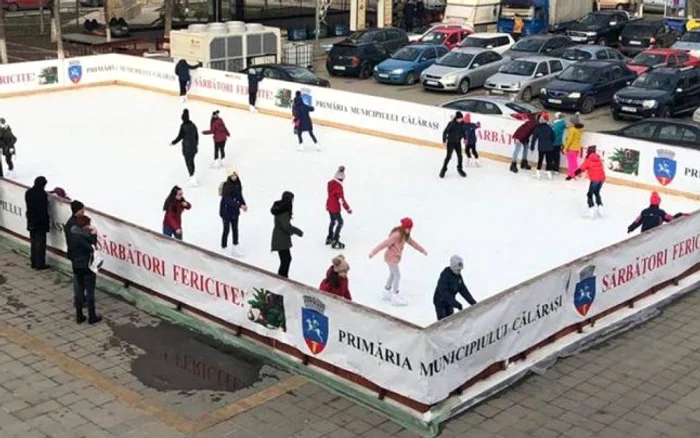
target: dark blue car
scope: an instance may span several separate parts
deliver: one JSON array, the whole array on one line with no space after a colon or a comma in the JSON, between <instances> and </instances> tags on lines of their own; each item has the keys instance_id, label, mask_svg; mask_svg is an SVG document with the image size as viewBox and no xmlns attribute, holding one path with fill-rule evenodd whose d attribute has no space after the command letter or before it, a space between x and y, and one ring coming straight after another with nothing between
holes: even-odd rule
<instances>
[{"instance_id":1,"label":"dark blue car","mask_svg":"<svg viewBox=\"0 0 700 438\"><path fill-rule=\"evenodd\" d=\"M424 44L414 44L403 47L390 57L377 65L374 69L374 78L381 83L386 83L412 85L416 83L420 77L421 72L436 62L437 59L449 52L448 48L442 45Z\"/></svg>"},{"instance_id":2,"label":"dark blue car","mask_svg":"<svg viewBox=\"0 0 700 438\"><path fill-rule=\"evenodd\" d=\"M627 86L636 78L636 74L628 68L622 61L614 60L606 61L581 61L567 67L558 77L543 88L540 93L540 101L545 108L578 111L584 114L590 113L599 105L610 103L617 91Z\"/></svg>"}]
</instances>

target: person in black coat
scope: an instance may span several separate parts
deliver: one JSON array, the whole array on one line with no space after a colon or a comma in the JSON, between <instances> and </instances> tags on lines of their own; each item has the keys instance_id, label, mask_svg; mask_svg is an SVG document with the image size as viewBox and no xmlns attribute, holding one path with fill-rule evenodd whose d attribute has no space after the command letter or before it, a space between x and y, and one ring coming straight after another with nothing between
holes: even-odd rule
<instances>
[{"instance_id":1,"label":"person in black coat","mask_svg":"<svg viewBox=\"0 0 700 438\"><path fill-rule=\"evenodd\" d=\"M298 149L300 151L304 150L302 135L303 132L308 132L315 145L317 150L321 150L313 131L313 123L310 116L310 112L314 111L314 106L308 105L304 102L300 91L296 91L292 109L294 128L294 132L297 136L299 144Z\"/></svg>"},{"instance_id":2,"label":"person in black coat","mask_svg":"<svg viewBox=\"0 0 700 438\"><path fill-rule=\"evenodd\" d=\"M670 215L660 208L661 198L657 192L652 192L650 200L650 206L642 211L642 212L628 228L626 232L631 233L641 226L641 231L644 232L660 226L665 222L670 222L683 216L683 213L679 213L674 216Z\"/></svg>"},{"instance_id":3,"label":"person in black coat","mask_svg":"<svg viewBox=\"0 0 700 438\"><path fill-rule=\"evenodd\" d=\"M7 122L4 118L0 118L0 151L5 158L8 168L7 176L11 177L14 176L14 169L13 156L16 155L15 146L17 140ZM4 177L2 166L2 162L0 160L0 177Z\"/></svg>"},{"instance_id":4,"label":"person in black coat","mask_svg":"<svg viewBox=\"0 0 700 438\"><path fill-rule=\"evenodd\" d=\"M457 169L460 176L466 177L466 174L463 169L463 161L461 143L464 136L463 119L463 114L459 111L457 111L453 120L450 121L443 132L443 142L446 148L446 156L444 160L442 168L439 174L440 178L444 178L449 163L454 152L456 152L458 161Z\"/></svg>"},{"instance_id":5,"label":"person in black coat","mask_svg":"<svg viewBox=\"0 0 700 438\"><path fill-rule=\"evenodd\" d=\"M233 245L230 254L235 257L239 257L243 255L239 247L239 219L241 210L247 211L247 206L242 191L242 183L236 169L231 169L227 171L228 177L219 187L219 194L221 198L219 206L219 214L223 224L223 230L221 238L221 245L222 251L226 251L228 242L229 231L231 232Z\"/></svg>"},{"instance_id":6,"label":"person in black coat","mask_svg":"<svg viewBox=\"0 0 700 438\"><path fill-rule=\"evenodd\" d=\"M171 142L171 145L175 145L182 140L182 152L190 178L189 186L197 186L197 181L195 177L195 157L198 151L198 130L195 124L190 120L189 111L184 108L181 118L182 122L180 128L177 138Z\"/></svg>"},{"instance_id":7,"label":"person in black coat","mask_svg":"<svg viewBox=\"0 0 700 438\"><path fill-rule=\"evenodd\" d=\"M433 302L435 307L437 318L439 320L446 318L454 313L454 309L462 311L463 305L455 298L458 293L471 305L475 305L476 302L469 291L464 282L461 273L464 266L462 258L457 255L453 255L450 259L450 266L445 268L442 272L438 281L434 294Z\"/></svg>"},{"instance_id":8,"label":"person in black coat","mask_svg":"<svg viewBox=\"0 0 700 438\"><path fill-rule=\"evenodd\" d=\"M190 85L191 77L190 70L194 70L204 65L200 62L193 66L189 64L185 59L180 59L176 64L175 73L178 78L179 86L179 94L183 102L187 101L186 95Z\"/></svg>"},{"instance_id":9,"label":"person in black coat","mask_svg":"<svg viewBox=\"0 0 700 438\"><path fill-rule=\"evenodd\" d=\"M50 222L48 208L48 195L45 190L47 183L46 177L40 176L35 179L33 187L27 190L25 194L27 229L29 231L31 248L30 255L31 268L38 270L48 269L46 262L46 244L47 234L50 230Z\"/></svg>"},{"instance_id":10,"label":"person in black coat","mask_svg":"<svg viewBox=\"0 0 700 438\"><path fill-rule=\"evenodd\" d=\"M72 215L64 225L64 234L66 245L67 251L67 255L68 259L71 259L71 254L70 249L71 246L69 241L70 237L70 233L72 228L75 224L78 217L84 216L85 212L84 208L85 208L84 204L77 200L73 200L70 204Z\"/></svg>"},{"instance_id":11,"label":"person in black coat","mask_svg":"<svg viewBox=\"0 0 700 438\"><path fill-rule=\"evenodd\" d=\"M262 72L260 69L250 68L247 76L248 80L248 84L249 100L250 111L257 112L256 103L258 90L258 86L259 82L263 80Z\"/></svg>"},{"instance_id":12,"label":"person in black coat","mask_svg":"<svg viewBox=\"0 0 700 438\"><path fill-rule=\"evenodd\" d=\"M554 145L556 135L549 123L548 116L544 115L540 115L536 126L532 134L530 142L530 150L534 152L536 144L538 151L537 176L538 180L541 176L542 163L545 161L545 169L550 180L553 178L553 173L555 169L555 162L556 158L555 154L558 154Z\"/></svg>"},{"instance_id":13,"label":"person in black coat","mask_svg":"<svg viewBox=\"0 0 700 438\"><path fill-rule=\"evenodd\" d=\"M103 319L97 314L95 308L95 297L96 273L91 270L90 266L94 259L95 246L97 245L97 229L92 225L89 217L83 215L75 218L75 222L69 232L69 253L73 271L74 305L76 312L76 320L79 325L87 320L89 324L95 324ZM84 317L83 308L85 303L88 311L88 317Z\"/></svg>"}]
</instances>

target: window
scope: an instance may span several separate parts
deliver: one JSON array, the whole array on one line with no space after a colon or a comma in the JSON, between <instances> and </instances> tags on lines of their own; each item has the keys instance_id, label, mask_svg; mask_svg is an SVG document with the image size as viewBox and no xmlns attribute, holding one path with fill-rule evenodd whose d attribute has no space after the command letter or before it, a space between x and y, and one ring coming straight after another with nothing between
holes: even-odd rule
<instances>
[{"instance_id":1,"label":"window","mask_svg":"<svg viewBox=\"0 0 700 438\"><path fill-rule=\"evenodd\" d=\"M559 72L563 70L563 65L561 61L555 60L551 60L553 61L549 61L549 65L551 73L555 73Z\"/></svg>"},{"instance_id":2,"label":"window","mask_svg":"<svg viewBox=\"0 0 700 438\"><path fill-rule=\"evenodd\" d=\"M613 59L624 60L624 56L622 55L618 52L614 50L610 49L608 49L608 55L609 59Z\"/></svg>"},{"instance_id":3,"label":"window","mask_svg":"<svg viewBox=\"0 0 700 438\"><path fill-rule=\"evenodd\" d=\"M400 35L398 31L392 30L388 31L387 32L387 40L396 40L400 39Z\"/></svg>"},{"instance_id":4,"label":"window","mask_svg":"<svg viewBox=\"0 0 700 438\"><path fill-rule=\"evenodd\" d=\"M700 72L697 70L693 70L695 71L691 71L688 75L688 83L689 87L695 87L699 85L700 85Z\"/></svg>"},{"instance_id":5,"label":"window","mask_svg":"<svg viewBox=\"0 0 700 438\"><path fill-rule=\"evenodd\" d=\"M623 24L629 22L628 17L626 14L622 14L618 13L619 14L615 14L615 22L616 20L619 24Z\"/></svg>"},{"instance_id":6,"label":"window","mask_svg":"<svg viewBox=\"0 0 700 438\"><path fill-rule=\"evenodd\" d=\"M476 112L478 102L473 100L463 100L461 101L452 102L445 105L446 108L456 110L470 112Z\"/></svg>"},{"instance_id":7,"label":"window","mask_svg":"<svg viewBox=\"0 0 700 438\"><path fill-rule=\"evenodd\" d=\"M462 41L466 39L469 35L470 33L468 31L464 31L460 33L460 41Z\"/></svg>"},{"instance_id":8,"label":"window","mask_svg":"<svg viewBox=\"0 0 700 438\"><path fill-rule=\"evenodd\" d=\"M621 135L625 137L643 139L651 140L656 130L658 125L655 123L645 122L647 123L642 122L631 126L620 131Z\"/></svg>"},{"instance_id":9,"label":"window","mask_svg":"<svg viewBox=\"0 0 700 438\"><path fill-rule=\"evenodd\" d=\"M698 130L687 127L683 129L683 135L682 140L683 142L691 145L695 149L700 149L700 133Z\"/></svg>"},{"instance_id":10,"label":"window","mask_svg":"<svg viewBox=\"0 0 700 438\"><path fill-rule=\"evenodd\" d=\"M674 66L678 64L677 59L675 55L669 55L667 59L667 65L670 66Z\"/></svg>"},{"instance_id":11,"label":"window","mask_svg":"<svg viewBox=\"0 0 700 438\"><path fill-rule=\"evenodd\" d=\"M441 57L448 53L450 51L447 47L440 45L441 46L436 46L437 54L438 57Z\"/></svg>"},{"instance_id":12,"label":"window","mask_svg":"<svg viewBox=\"0 0 700 438\"><path fill-rule=\"evenodd\" d=\"M596 54L596 59L601 60L609 59L608 56L607 50L598 50Z\"/></svg>"},{"instance_id":13,"label":"window","mask_svg":"<svg viewBox=\"0 0 700 438\"><path fill-rule=\"evenodd\" d=\"M274 69L268 67L263 70L263 77L273 79L280 79L281 77L279 73L279 72Z\"/></svg>"},{"instance_id":14,"label":"window","mask_svg":"<svg viewBox=\"0 0 700 438\"><path fill-rule=\"evenodd\" d=\"M612 80L615 80L619 79L624 76L624 72L621 66L613 66L611 72L612 76Z\"/></svg>"},{"instance_id":15,"label":"window","mask_svg":"<svg viewBox=\"0 0 700 438\"><path fill-rule=\"evenodd\" d=\"M450 35L449 36L445 42L447 44L456 44L458 40L458 34L456 33L454 33Z\"/></svg>"},{"instance_id":16,"label":"window","mask_svg":"<svg viewBox=\"0 0 700 438\"><path fill-rule=\"evenodd\" d=\"M485 63L491 63L496 62L502 59L502 57L498 54L494 52L487 52L483 54L485 57Z\"/></svg>"},{"instance_id":17,"label":"window","mask_svg":"<svg viewBox=\"0 0 700 438\"><path fill-rule=\"evenodd\" d=\"M372 41L376 43L380 43L384 42L385 38L384 37L384 33L380 32L377 32L372 35Z\"/></svg>"},{"instance_id":18,"label":"window","mask_svg":"<svg viewBox=\"0 0 700 438\"><path fill-rule=\"evenodd\" d=\"M679 64L684 64L688 62L689 60L689 59L688 55L684 54L679 54L678 53L677 58Z\"/></svg>"},{"instance_id":19,"label":"window","mask_svg":"<svg viewBox=\"0 0 700 438\"><path fill-rule=\"evenodd\" d=\"M685 128L681 126L675 125L663 125L659 130L657 140L660 142L679 142L683 140Z\"/></svg>"},{"instance_id":20,"label":"window","mask_svg":"<svg viewBox=\"0 0 700 438\"><path fill-rule=\"evenodd\" d=\"M428 48L422 53L421 60L431 60L436 58L436 53L435 48Z\"/></svg>"},{"instance_id":21,"label":"window","mask_svg":"<svg viewBox=\"0 0 700 438\"><path fill-rule=\"evenodd\" d=\"M490 102L484 101L480 101L477 106L477 112L481 114L494 115L501 115L502 113L497 105Z\"/></svg>"},{"instance_id":22,"label":"window","mask_svg":"<svg viewBox=\"0 0 700 438\"><path fill-rule=\"evenodd\" d=\"M549 74L547 63L548 62L542 62L538 64L535 75L539 75L544 76Z\"/></svg>"},{"instance_id":23,"label":"window","mask_svg":"<svg viewBox=\"0 0 700 438\"><path fill-rule=\"evenodd\" d=\"M472 64L472 69L477 63L480 67L488 63L488 56L487 58L488 53L483 53L476 56Z\"/></svg>"},{"instance_id":24,"label":"window","mask_svg":"<svg viewBox=\"0 0 700 438\"><path fill-rule=\"evenodd\" d=\"M496 47L504 46L510 44L510 41L508 37L504 36L500 37L499 36L493 44Z\"/></svg>"},{"instance_id":25,"label":"window","mask_svg":"<svg viewBox=\"0 0 700 438\"><path fill-rule=\"evenodd\" d=\"M596 82L599 84L605 84L612 81L612 71L610 70L601 70L603 71L599 71L599 73L597 76Z\"/></svg>"}]
</instances>

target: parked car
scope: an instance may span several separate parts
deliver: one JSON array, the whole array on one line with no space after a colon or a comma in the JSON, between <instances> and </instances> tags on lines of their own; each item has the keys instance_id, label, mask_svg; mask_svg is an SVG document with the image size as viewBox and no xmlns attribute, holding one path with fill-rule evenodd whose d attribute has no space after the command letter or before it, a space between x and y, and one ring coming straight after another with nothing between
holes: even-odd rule
<instances>
[{"instance_id":1,"label":"parked car","mask_svg":"<svg viewBox=\"0 0 700 438\"><path fill-rule=\"evenodd\" d=\"M401 47L408 44L408 38L403 30L392 28L385 28L381 29L369 29L352 33L347 39L333 45L326 60L326 69L332 77L340 74L358 76L363 79L371 76L374 66L388 57Z\"/></svg>"},{"instance_id":2,"label":"parked car","mask_svg":"<svg viewBox=\"0 0 700 438\"><path fill-rule=\"evenodd\" d=\"M439 22L435 22L423 26L419 29L417 31L408 33L409 42L411 43L416 42L424 36L430 32L438 28L445 28L449 27L454 28L469 30L470 32L474 32L474 29L470 26L465 26L457 24L451 24Z\"/></svg>"},{"instance_id":3,"label":"parked car","mask_svg":"<svg viewBox=\"0 0 700 438\"><path fill-rule=\"evenodd\" d=\"M567 34L575 43L584 44L608 45L617 43L623 29L629 22L629 17L627 13L615 11L601 11L590 13L568 27Z\"/></svg>"},{"instance_id":4,"label":"parked car","mask_svg":"<svg viewBox=\"0 0 700 438\"><path fill-rule=\"evenodd\" d=\"M627 61L628 59L617 50L609 47L596 45L578 45L567 48L560 57L561 58L569 63L588 60L616 60Z\"/></svg>"},{"instance_id":5,"label":"parked car","mask_svg":"<svg viewBox=\"0 0 700 438\"><path fill-rule=\"evenodd\" d=\"M282 64L259 64L253 66L257 71L261 71L261 75L265 78L273 79L309 85L324 87L330 87L330 81L319 77L308 69L296 65ZM240 71L244 74L247 74L250 67Z\"/></svg>"},{"instance_id":6,"label":"parked car","mask_svg":"<svg viewBox=\"0 0 700 438\"><path fill-rule=\"evenodd\" d=\"M509 56L514 59L524 57L538 55L559 57L567 47L574 45L570 38L564 35L531 35L523 38L514 44L504 55Z\"/></svg>"},{"instance_id":7,"label":"parked car","mask_svg":"<svg viewBox=\"0 0 700 438\"><path fill-rule=\"evenodd\" d=\"M404 47L400 49L389 58L374 67L374 77L378 82L387 83L413 85L419 80L421 72L436 62L436 60L449 52L448 47L441 45L416 44Z\"/></svg>"},{"instance_id":8,"label":"parked car","mask_svg":"<svg viewBox=\"0 0 700 438\"><path fill-rule=\"evenodd\" d=\"M672 116L691 112L700 106L700 69L695 67L675 68L666 67L655 70L639 77L629 86L618 91L614 96L611 110L615 121L624 118L641 119L653 117L667 118Z\"/></svg>"},{"instance_id":9,"label":"parked car","mask_svg":"<svg viewBox=\"0 0 700 438\"><path fill-rule=\"evenodd\" d=\"M627 66L636 73L640 75L653 69L667 66L672 67L678 67L695 66L700 65L700 60L687 54L685 51L673 49L651 49L641 53L628 62Z\"/></svg>"},{"instance_id":10,"label":"parked car","mask_svg":"<svg viewBox=\"0 0 700 438\"><path fill-rule=\"evenodd\" d=\"M662 14L664 13L667 0L643 0L644 8L644 13L649 13Z\"/></svg>"},{"instance_id":11,"label":"parked car","mask_svg":"<svg viewBox=\"0 0 700 438\"><path fill-rule=\"evenodd\" d=\"M504 57L492 50L476 48L459 48L450 52L438 60L421 74L421 83L424 89L442 91L455 91L465 94L472 88L482 87L487 78L496 73L501 66L506 64L510 59Z\"/></svg>"},{"instance_id":12,"label":"parked car","mask_svg":"<svg viewBox=\"0 0 700 438\"><path fill-rule=\"evenodd\" d=\"M425 35L416 42L418 44L422 44L443 45L449 48L450 50L456 47L472 32L458 27L439 27Z\"/></svg>"},{"instance_id":13,"label":"parked car","mask_svg":"<svg viewBox=\"0 0 700 438\"><path fill-rule=\"evenodd\" d=\"M632 0L599 0L600 9L615 9L621 11L631 10L636 2Z\"/></svg>"},{"instance_id":14,"label":"parked car","mask_svg":"<svg viewBox=\"0 0 700 438\"><path fill-rule=\"evenodd\" d=\"M498 73L488 78L484 87L489 93L493 94L502 95L507 94L521 99L526 102L531 101L533 97L539 95L540 89L564 69L563 61L557 58L538 56L517 59L511 61L500 69Z\"/></svg>"},{"instance_id":15,"label":"parked car","mask_svg":"<svg viewBox=\"0 0 700 438\"><path fill-rule=\"evenodd\" d=\"M585 114L592 112L596 106L611 102L615 93L629 84L636 78L636 74L627 68L623 62L612 60L606 61L581 61L569 66L556 78L540 91L540 101L545 108L558 108L566 110L579 111Z\"/></svg>"},{"instance_id":16,"label":"parked car","mask_svg":"<svg viewBox=\"0 0 700 438\"><path fill-rule=\"evenodd\" d=\"M43 1L44 8L48 8L50 1L48 0L4 0L3 5L4 9L13 12L20 10L28 10L39 9Z\"/></svg>"},{"instance_id":17,"label":"parked car","mask_svg":"<svg viewBox=\"0 0 700 438\"><path fill-rule=\"evenodd\" d=\"M672 48L674 49L683 50L689 53L691 56L700 57L700 30L696 30L684 33L681 37L680 40L673 44Z\"/></svg>"},{"instance_id":18,"label":"parked car","mask_svg":"<svg viewBox=\"0 0 700 438\"><path fill-rule=\"evenodd\" d=\"M104 1L102 0L79 0L80 5L84 7L91 7L95 8L96 7L100 7L104 6Z\"/></svg>"},{"instance_id":19,"label":"parked car","mask_svg":"<svg viewBox=\"0 0 700 438\"><path fill-rule=\"evenodd\" d=\"M464 112L505 117L520 120L526 120L542 112L540 109L528 103L504 97L490 96L492 97L480 96L476 97L459 98L443 103L440 107Z\"/></svg>"},{"instance_id":20,"label":"parked car","mask_svg":"<svg viewBox=\"0 0 700 438\"><path fill-rule=\"evenodd\" d=\"M619 47L621 52L627 56L632 56L650 48L667 48L672 46L678 39L678 34L673 30L661 19L642 19L628 24L623 30L619 38Z\"/></svg>"},{"instance_id":21,"label":"parked car","mask_svg":"<svg viewBox=\"0 0 700 438\"><path fill-rule=\"evenodd\" d=\"M489 49L493 50L498 53L502 54L510 48L515 43L511 35L503 33L472 33L460 43L459 47L473 47Z\"/></svg>"},{"instance_id":22,"label":"parked car","mask_svg":"<svg viewBox=\"0 0 700 438\"><path fill-rule=\"evenodd\" d=\"M700 150L700 124L693 121L684 121L676 119L659 119L649 119L637 122L619 130L604 132L606 134L615 135L623 137L676 146L686 147L691 149Z\"/></svg>"}]
</instances>

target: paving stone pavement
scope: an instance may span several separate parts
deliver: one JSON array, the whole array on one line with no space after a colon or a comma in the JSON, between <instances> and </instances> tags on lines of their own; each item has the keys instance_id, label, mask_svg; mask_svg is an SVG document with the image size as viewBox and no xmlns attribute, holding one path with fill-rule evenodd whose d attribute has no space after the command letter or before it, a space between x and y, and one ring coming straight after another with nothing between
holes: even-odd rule
<instances>
[{"instance_id":1,"label":"paving stone pavement","mask_svg":"<svg viewBox=\"0 0 700 438\"><path fill-rule=\"evenodd\" d=\"M26 258L0 245L0 437L63 437L234 438L352 438L419 437L389 420L309 382L251 358L216 350L191 332L167 324L111 296L98 292L98 308L105 317L104 323L94 326L77 326L73 319L70 279L53 271L30 271ZM665 309L662 315L637 328L560 362L542 376L532 376L446 424L442 437L617 437L698 437L700 430L700 293L695 292Z\"/></svg>"}]
</instances>

